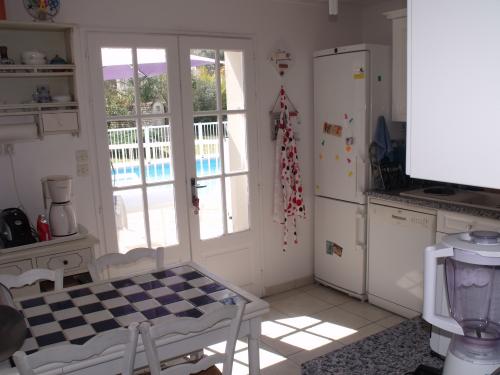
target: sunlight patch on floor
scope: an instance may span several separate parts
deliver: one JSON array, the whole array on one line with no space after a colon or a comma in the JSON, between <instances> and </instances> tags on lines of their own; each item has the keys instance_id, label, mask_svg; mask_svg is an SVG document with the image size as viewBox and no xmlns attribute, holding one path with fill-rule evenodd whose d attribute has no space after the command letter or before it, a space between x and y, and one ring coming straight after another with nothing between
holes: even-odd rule
<instances>
[{"instance_id":1,"label":"sunlight patch on floor","mask_svg":"<svg viewBox=\"0 0 500 375\"><path fill-rule=\"evenodd\" d=\"M262 334L266 336L274 339L288 334L296 331L295 329L272 321L264 321L266 322L262 322Z\"/></svg>"},{"instance_id":2,"label":"sunlight patch on floor","mask_svg":"<svg viewBox=\"0 0 500 375\"><path fill-rule=\"evenodd\" d=\"M226 341L225 341L209 346L208 349L215 352L220 353L225 353L225 349ZM243 349L247 348L247 344L241 340L237 340L235 350L236 352Z\"/></svg>"},{"instance_id":3,"label":"sunlight patch on floor","mask_svg":"<svg viewBox=\"0 0 500 375\"><path fill-rule=\"evenodd\" d=\"M302 329L313 325L321 322L321 320L307 316L299 316L297 317L287 318L281 319L277 319L276 322L287 325L293 327L297 329Z\"/></svg>"},{"instance_id":4,"label":"sunlight patch on floor","mask_svg":"<svg viewBox=\"0 0 500 375\"><path fill-rule=\"evenodd\" d=\"M286 357L280 355L261 348L259 351L260 359L260 370L286 360ZM244 350L239 352L235 354L235 359L247 365L248 365L248 350Z\"/></svg>"},{"instance_id":5,"label":"sunlight patch on floor","mask_svg":"<svg viewBox=\"0 0 500 375\"><path fill-rule=\"evenodd\" d=\"M295 333L284 337L279 340L288 344L295 346L305 350L312 350L328 344L332 342L331 340L312 334L301 331Z\"/></svg>"},{"instance_id":6,"label":"sunlight patch on floor","mask_svg":"<svg viewBox=\"0 0 500 375\"><path fill-rule=\"evenodd\" d=\"M347 327L327 322L319 324L305 330L308 332L335 340L338 340L351 335L357 332L356 330Z\"/></svg>"},{"instance_id":7,"label":"sunlight patch on floor","mask_svg":"<svg viewBox=\"0 0 500 375\"><path fill-rule=\"evenodd\" d=\"M312 350L330 343L334 340L338 340L356 333L357 331L348 327L328 322L324 322L316 318L305 316L299 316L295 317L264 321L262 324L262 335L266 336L272 339L278 339L283 342L305 350Z\"/></svg>"}]
</instances>

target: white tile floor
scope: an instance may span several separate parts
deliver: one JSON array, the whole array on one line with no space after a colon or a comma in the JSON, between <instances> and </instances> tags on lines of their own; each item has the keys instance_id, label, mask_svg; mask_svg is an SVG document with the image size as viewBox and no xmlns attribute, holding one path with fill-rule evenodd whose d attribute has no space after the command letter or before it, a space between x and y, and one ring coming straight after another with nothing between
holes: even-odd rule
<instances>
[{"instance_id":1,"label":"white tile floor","mask_svg":"<svg viewBox=\"0 0 500 375\"><path fill-rule=\"evenodd\" d=\"M300 374L300 367L301 363L335 350L402 322L405 319L365 302L361 302L337 291L315 284L265 298L271 304L271 311L263 318L261 342L261 375L295 375ZM244 375L248 373L246 344L241 342L236 353L233 375ZM212 347L213 352L217 350Z\"/></svg>"}]
</instances>

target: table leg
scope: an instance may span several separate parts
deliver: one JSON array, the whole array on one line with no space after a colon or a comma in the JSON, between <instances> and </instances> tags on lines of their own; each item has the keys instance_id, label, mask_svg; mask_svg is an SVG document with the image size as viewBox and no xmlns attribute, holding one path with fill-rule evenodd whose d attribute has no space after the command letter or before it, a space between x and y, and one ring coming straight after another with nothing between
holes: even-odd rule
<instances>
[{"instance_id":1,"label":"table leg","mask_svg":"<svg viewBox=\"0 0 500 375\"><path fill-rule=\"evenodd\" d=\"M259 345L260 336L261 332L261 317L257 317L250 320L250 333L248 339L248 345L249 367L249 375L259 375L260 373Z\"/></svg>"}]
</instances>

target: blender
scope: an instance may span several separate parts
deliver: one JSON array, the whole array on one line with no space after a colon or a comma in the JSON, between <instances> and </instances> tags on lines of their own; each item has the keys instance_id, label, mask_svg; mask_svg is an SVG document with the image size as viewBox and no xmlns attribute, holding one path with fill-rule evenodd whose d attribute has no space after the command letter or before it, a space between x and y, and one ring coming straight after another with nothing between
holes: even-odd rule
<instances>
[{"instance_id":1,"label":"blender","mask_svg":"<svg viewBox=\"0 0 500 375\"><path fill-rule=\"evenodd\" d=\"M426 248L425 257L424 306L423 317L430 323L453 334L443 370L443 375L493 375L500 366L500 233L488 231L475 231L468 233L463 233L446 236L440 244ZM450 317L436 314L436 273L438 260L444 262Z\"/></svg>"},{"instance_id":2,"label":"blender","mask_svg":"<svg viewBox=\"0 0 500 375\"><path fill-rule=\"evenodd\" d=\"M53 237L63 237L76 234L78 231L76 216L71 200L72 182L72 177L65 175L56 175L52 176L49 176L42 179L42 188L44 200L44 207L47 211L47 201L50 200L49 220L50 230Z\"/></svg>"}]
</instances>

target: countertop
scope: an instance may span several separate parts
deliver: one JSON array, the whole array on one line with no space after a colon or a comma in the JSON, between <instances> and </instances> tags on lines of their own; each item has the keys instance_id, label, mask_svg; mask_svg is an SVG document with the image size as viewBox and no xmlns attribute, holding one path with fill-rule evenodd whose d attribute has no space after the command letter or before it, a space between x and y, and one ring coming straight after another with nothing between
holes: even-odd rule
<instances>
[{"instance_id":1,"label":"countertop","mask_svg":"<svg viewBox=\"0 0 500 375\"><path fill-rule=\"evenodd\" d=\"M439 210L443 210L481 217L497 220L500 220L500 211L488 209L489 208L478 208L462 205L458 203L448 203L403 196L399 195L406 190L401 190L383 191L375 190L367 192L368 197L376 198L410 205L433 209Z\"/></svg>"}]
</instances>

